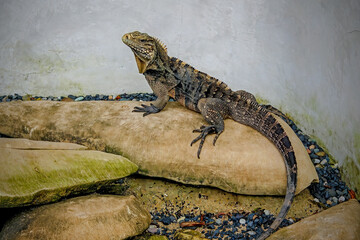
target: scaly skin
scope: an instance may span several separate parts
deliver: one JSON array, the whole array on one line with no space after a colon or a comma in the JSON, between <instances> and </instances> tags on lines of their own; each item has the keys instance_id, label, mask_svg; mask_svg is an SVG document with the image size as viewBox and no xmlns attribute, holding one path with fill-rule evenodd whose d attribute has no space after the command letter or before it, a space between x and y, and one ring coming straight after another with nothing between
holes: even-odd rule
<instances>
[{"instance_id":1,"label":"scaly skin","mask_svg":"<svg viewBox=\"0 0 360 240\"><path fill-rule=\"evenodd\" d=\"M297 165L293 149L290 141L284 130L267 109L259 105L252 94L242 90L235 92L230 89L226 84L206 74L195 69L186 63L176 58L168 57L166 47L157 39L145 33L135 32L125 34L122 38L123 42L130 47L135 56L139 72L143 74L148 82L154 93L159 98L148 106L135 107L134 112L143 112L144 116L160 112L166 105L170 97L174 98L178 102L189 109L201 113L209 125L194 130L194 132L200 132L199 136L192 141L191 145L200 140L197 155L199 157L206 137L210 134L216 134L213 143L213 145L224 130L224 119L230 118L238 122L252 127L261 133L274 143L281 153L285 162L287 177L287 190L284 203L277 217L268 230L261 235L258 239L265 239L275 230L276 230L286 215L289 209L295 194L297 178Z\"/></svg>"}]
</instances>

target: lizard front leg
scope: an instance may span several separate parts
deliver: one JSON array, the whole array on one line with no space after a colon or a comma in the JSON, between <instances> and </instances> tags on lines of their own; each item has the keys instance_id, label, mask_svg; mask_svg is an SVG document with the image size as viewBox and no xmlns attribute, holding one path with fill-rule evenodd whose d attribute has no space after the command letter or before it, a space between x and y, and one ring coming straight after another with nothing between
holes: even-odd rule
<instances>
[{"instance_id":1,"label":"lizard front leg","mask_svg":"<svg viewBox=\"0 0 360 240\"><path fill-rule=\"evenodd\" d=\"M141 112L145 113L143 115L144 117L150 114L152 114L160 112L166 105L169 99L169 97L167 87L159 82L155 82L150 85L153 90L154 94L158 97L157 98L154 102L150 103L150 106L141 103L141 107L134 107L133 113L134 112Z\"/></svg>"},{"instance_id":2,"label":"lizard front leg","mask_svg":"<svg viewBox=\"0 0 360 240\"><path fill-rule=\"evenodd\" d=\"M204 98L199 100L198 104L198 108L205 119L210 125L208 126L201 126L200 129L196 129L192 132L200 132L200 135L193 140L190 145L192 146L195 143L200 140L200 143L198 148L197 157L200 158L200 155L204 141L209 134L216 134L213 143L214 146L216 142L221 133L224 131L224 119L229 116L229 109L226 103L220 99L214 98Z\"/></svg>"}]
</instances>

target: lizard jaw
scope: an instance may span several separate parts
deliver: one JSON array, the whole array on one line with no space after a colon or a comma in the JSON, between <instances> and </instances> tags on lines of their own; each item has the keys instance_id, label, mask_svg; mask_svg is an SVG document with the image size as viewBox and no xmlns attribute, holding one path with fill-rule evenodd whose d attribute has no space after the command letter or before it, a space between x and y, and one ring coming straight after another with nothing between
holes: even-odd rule
<instances>
[{"instance_id":1,"label":"lizard jaw","mask_svg":"<svg viewBox=\"0 0 360 240\"><path fill-rule=\"evenodd\" d=\"M135 52L134 54L137 65L139 73L142 73L140 74L144 73L147 67L148 63L145 62L140 59L136 54Z\"/></svg>"}]
</instances>

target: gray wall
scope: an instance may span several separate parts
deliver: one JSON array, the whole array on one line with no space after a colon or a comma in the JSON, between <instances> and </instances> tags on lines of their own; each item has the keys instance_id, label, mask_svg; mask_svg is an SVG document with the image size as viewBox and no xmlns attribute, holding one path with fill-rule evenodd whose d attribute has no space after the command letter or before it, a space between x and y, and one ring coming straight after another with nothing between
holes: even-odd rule
<instances>
[{"instance_id":1,"label":"gray wall","mask_svg":"<svg viewBox=\"0 0 360 240\"><path fill-rule=\"evenodd\" d=\"M234 90L245 89L264 99L292 116L307 133L316 136L341 165L354 186L359 189L360 159L360 53L360 0L325 0L279 1L251 0L215 1L187 0L180 1L152 0L115 1L107 0L80 1L60 0L47 1L25 0L0 0L0 94L25 94L58 96L72 94L117 94L125 92L151 92L143 77L138 74L133 54L120 40L124 33L135 30L146 32L161 39L168 47L169 55L178 57L197 68L228 83Z\"/></svg>"}]
</instances>

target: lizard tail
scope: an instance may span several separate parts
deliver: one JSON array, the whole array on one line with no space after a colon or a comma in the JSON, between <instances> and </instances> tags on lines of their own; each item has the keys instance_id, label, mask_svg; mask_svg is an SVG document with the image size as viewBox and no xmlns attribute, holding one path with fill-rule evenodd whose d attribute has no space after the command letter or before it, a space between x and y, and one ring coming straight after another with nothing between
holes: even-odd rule
<instances>
[{"instance_id":1,"label":"lizard tail","mask_svg":"<svg viewBox=\"0 0 360 240\"><path fill-rule=\"evenodd\" d=\"M248 125L259 131L261 133L274 143L281 153L284 159L285 163L287 179L287 188L284 202L278 215L267 231L266 231L257 239L261 240L265 239L271 235L280 225L289 210L295 194L297 179L297 166L294 151L289 138L281 125L273 116L269 111L258 104L253 102L250 104L244 104L241 108L234 108L235 110L231 115L234 120L240 123ZM245 109L245 112L240 110Z\"/></svg>"}]
</instances>

